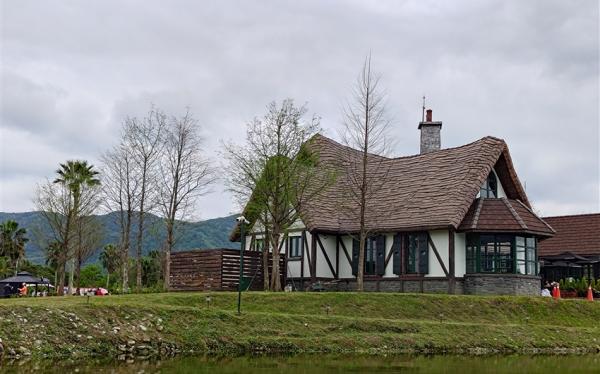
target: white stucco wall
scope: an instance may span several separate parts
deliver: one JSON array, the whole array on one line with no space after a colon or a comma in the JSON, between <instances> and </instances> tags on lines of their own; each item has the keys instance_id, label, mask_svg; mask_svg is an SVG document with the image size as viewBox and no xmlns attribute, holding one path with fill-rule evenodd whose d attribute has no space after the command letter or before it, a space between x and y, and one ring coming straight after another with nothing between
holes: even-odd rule
<instances>
[{"instance_id":1,"label":"white stucco wall","mask_svg":"<svg viewBox=\"0 0 600 374\"><path fill-rule=\"evenodd\" d=\"M445 266L449 271L449 230L432 230L429 234ZM464 233L455 233L455 277L463 277L466 269L466 242ZM319 236L334 269L336 261L336 236L320 234ZM320 248L317 243L317 278L330 278L334 277ZM429 252L429 272L425 277L444 277L445 274L433 250L430 245ZM339 278L353 278L351 265L340 246L339 257ZM301 260L288 260L287 276L297 278L301 276ZM394 233L387 233L385 237L385 259L389 255L392 249ZM350 259L352 258L352 249L353 241L351 236L343 236L341 239L345 245ZM393 264L394 260L392 256L385 270L384 277L398 277L393 272ZM310 277L309 262L308 256L305 251L304 258L304 278ZM310 251L312 236L307 230L306 235L306 250ZM246 237L246 250L250 249L251 236ZM301 236L301 232L290 232L288 236ZM256 234L256 239L264 238L262 234ZM284 254L285 244L280 251Z\"/></svg>"},{"instance_id":2,"label":"white stucco wall","mask_svg":"<svg viewBox=\"0 0 600 374\"><path fill-rule=\"evenodd\" d=\"M340 278L348 278L352 277L352 267L343 251L340 244L339 275ZM347 251L348 255L352 260L352 249L353 241L351 237L347 236L341 237Z\"/></svg>"},{"instance_id":3,"label":"white stucco wall","mask_svg":"<svg viewBox=\"0 0 600 374\"><path fill-rule=\"evenodd\" d=\"M466 233L455 233L455 277L463 277L466 272Z\"/></svg>"},{"instance_id":4,"label":"white stucco wall","mask_svg":"<svg viewBox=\"0 0 600 374\"><path fill-rule=\"evenodd\" d=\"M335 236L331 235L326 235L322 234L318 236L325 250L333 268L335 271L336 257L336 240ZM316 276L324 278L333 278L334 276L329 266L321 248L317 242L316 254L317 252L317 267Z\"/></svg>"},{"instance_id":5,"label":"white stucco wall","mask_svg":"<svg viewBox=\"0 0 600 374\"><path fill-rule=\"evenodd\" d=\"M449 266L449 249L448 251L449 243L449 234L448 230L435 230L429 232L430 237L438 252L447 270L448 270ZM446 276L441 265L440 264L431 245L429 247L429 272L425 277L444 277Z\"/></svg>"}]
</instances>

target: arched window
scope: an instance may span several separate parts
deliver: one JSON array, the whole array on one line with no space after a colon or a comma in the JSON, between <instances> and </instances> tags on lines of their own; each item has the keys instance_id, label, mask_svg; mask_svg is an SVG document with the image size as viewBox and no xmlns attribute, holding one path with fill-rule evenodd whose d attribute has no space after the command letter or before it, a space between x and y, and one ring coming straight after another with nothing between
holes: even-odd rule
<instances>
[{"instance_id":1,"label":"arched window","mask_svg":"<svg viewBox=\"0 0 600 374\"><path fill-rule=\"evenodd\" d=\"M498 197L497 190L497 182L496 177L493 171L490 171L490 173L487 178L484 182L481 188L480 195L481 198L494 198Z\"/></svg>"}]
</instances>

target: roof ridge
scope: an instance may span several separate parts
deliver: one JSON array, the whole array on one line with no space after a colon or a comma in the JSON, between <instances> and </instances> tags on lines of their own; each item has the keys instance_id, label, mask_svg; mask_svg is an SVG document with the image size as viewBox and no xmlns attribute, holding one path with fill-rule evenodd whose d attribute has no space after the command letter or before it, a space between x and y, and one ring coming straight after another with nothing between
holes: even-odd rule
<instances>
[{"instance_id":1,"label":"roof ridge","mask_svg":"<svg viewBox=\"0 0 600 374\"><path fill-rule=\"evenodd\" d=\"M525 223L518 213L516 212L514 208L510 203L507 198L503 197L501 199L515 219L523 229L528 229L527 225Z\"/></svg>"},{"instance_id":2,"label":"roof ridge","mask_svg":"<svg viewBox=\"0 0 600 374\"><path fill-rule=\"evenodd\" d=\"M598 213L585 213L579 214L565 215L551 216L539 217L543 219L554 218L565 218L569 217L570 218L574 217L591 216L600 216L600 212Z\"/></svg>"},{"instance_id":3,"label":"roof ridge","mask_svg":"<svg viewBox=\"0 0 600 374\"><path fill-rule=\"evenodd\" d=\"M547 223L528 207L522 202L518 199L515 199L518 203L531 213L539 220L543 223L554 233L556 233L556 231Z\"/></svg>"},{"instance_id":4,"label":"roof ridge","mask_svg":"<svg viewBox=\"0 0 600 374\"><path fill-rule=\"evenodd\" d=\"M478 204L475 211L472 224L472 229L474 229L476 228L478 223L479 217L483 204L483 199L479 198L478 200Z\"/></svg>"},{"instance_id":5,"label":"roof ridge","mask_svg":"<svg viewBox=\"0 0 600 374\"><path fill-rule=\"evenodd\" d=\"M485 136L469 143L458 146L446 148L441 149L436 151L423 154L417 154L394 157L389 157L380 155L373 153L367 153L370 155L383 158L387 160L395 160L402 159L413 158L438 154L441 152L451 151L471 146L477 143L483 143L487 140L492 140L498 142L507 143L502 139L497 137L491 136ZM322 138L326 141L334 144L341 147L357 152L361 152L361 151L324 135L320 133L316 133L309 141L316 138Z\"/></svg>"}]
</instances>

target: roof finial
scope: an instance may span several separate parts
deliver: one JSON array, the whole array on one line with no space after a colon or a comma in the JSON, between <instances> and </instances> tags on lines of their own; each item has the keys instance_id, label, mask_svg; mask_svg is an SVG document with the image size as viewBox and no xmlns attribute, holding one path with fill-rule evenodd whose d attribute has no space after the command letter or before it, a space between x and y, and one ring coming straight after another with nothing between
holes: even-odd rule
<instances>
[{"instance_id":1,"label":"roof finial","mask_svg":"<svg viewBox=\"0 0 600 374\"><path fill-rule=\"evenodd\" d=\"M424 122L425 118L425 109L426 111L425 100L426 98L424 94L422 98L423 99L422 112L422 122Z\"/></svg>"}]
</instances>

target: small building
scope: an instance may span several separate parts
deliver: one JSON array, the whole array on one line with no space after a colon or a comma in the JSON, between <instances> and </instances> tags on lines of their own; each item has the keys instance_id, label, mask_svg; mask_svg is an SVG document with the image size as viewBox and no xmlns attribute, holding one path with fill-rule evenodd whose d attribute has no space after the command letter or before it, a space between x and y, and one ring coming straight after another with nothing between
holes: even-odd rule
<instances>
[{"instance_id":1,"label":"small building","mask_svg":"<svg viewBox=\"0 0 600 374\"><path fill-rule=\"evenodd\" d=\"M575 278L600 279L600 213L587 214L545 217L544 220L552 226L556 232L555 236L540 243L539 250L539 255L541 266L541 275L544 282L557 281L568 278Z\"/></svg>"},{"instance_id":2,"label":"small building","mask_svg":"<svg viewBox=\"0 0 600 374\"><path fill-rule=\"evenodd\" d=\"M507 144L501 139L489 136L459 147L441 149L441 123L433 121L429 110L425 122L420 122L418 128L421 132L421 153L413 156L393 158L370 155L375 161L367 172L385 182L370 194L367 205L366 222L370 235L365 244L364 289L372 291L415 292L432 292L478 294L538 295L541 287L538 263L538 244L555 234L553 228L535 214L514 168ZM296 289L304 290L317 283L333 290L355 290L359 258L359 221L353 213L347 187L352 175L351 169L340 166L340 159L361 158L362 154L322 135L315 135L307 145L318 155L318 165L336 169L336 181L315 199L303 205L299 220L288 231L280 252L285 253L287 283ZM248 250L261 250L265 233L249 216L251 227L246 241ZM239 227L232 232L232 240L239 240Z\"/></svg>"}]
</instances>

